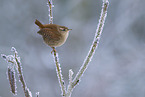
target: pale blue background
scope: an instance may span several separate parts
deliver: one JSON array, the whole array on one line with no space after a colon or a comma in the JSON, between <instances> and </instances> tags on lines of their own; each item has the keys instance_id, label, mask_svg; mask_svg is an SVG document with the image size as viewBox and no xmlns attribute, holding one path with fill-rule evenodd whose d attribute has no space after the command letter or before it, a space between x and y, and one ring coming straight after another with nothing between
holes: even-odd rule
<instances>
[{"instance_id":1,"label":"pale blue background","mask_svg":"<svg viewBox=\"0 0 145 97\"><path fill-rule=\"evenodd\" d=\"M108 15L99 46L92 60L88 69L81 80L81 83L75 88L73 92L72 97L145 97L145 0L109 0L110 4L108 12ZM36 33L39 29L34 23L35 19L37 19L44 23L48 23L48 9L46 4L47 0L0 0L0 53L9 54L13 54L9 51L13 45L19 53L23 67L24 76L28 86L32 92L33 96L34 97L36 92L39 91L40 93L40 97L60 97L61 93L56 74L55 67L51 53L51 48L44 44L42 40L41 36ZM78 71L87 53L92 42L97 25L99 17L102 4L101 0L53 0L55 6L53 11L54 15L54 23L61 25L64 25L72 29L69 36L67 42L62 46L57 48L64 77L66 84L68 84L68 73L69 69L73 69L75 75L77 71ZM10 92L9 84L6 76L7 64L1 57L0 60L0 97L14 97ZM17 78L17 90L18 92L16 97L24 97L24 94L22 90L21 85Z\"/></svg>"}]
</instances>

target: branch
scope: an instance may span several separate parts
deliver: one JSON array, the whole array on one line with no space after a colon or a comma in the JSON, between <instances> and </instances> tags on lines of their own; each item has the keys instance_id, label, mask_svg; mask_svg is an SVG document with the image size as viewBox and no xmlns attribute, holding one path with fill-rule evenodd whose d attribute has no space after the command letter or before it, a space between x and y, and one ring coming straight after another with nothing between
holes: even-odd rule
<instances>
[{"instance_id":1,"label":"branch","mask_svg":"<svg viewBox=\"0 0 145 97\"><path fill-rule=\"evenodd\" d=\"M20 61L20 57L18 57L18 53L14 47L13 46L11 50L15 53L14 54L15 62L17 71L19 75L18 76L23 88L24 94L25 92L25 97L33 97L30 95L32 95L28 88L27 87L23 76L21 62Z\"/></svg>"},{"instance_id":2,"label":"branch","mask_svg":"<svg viewBox=\"0 0 145 97\"><path fill-rule=\"evenodd\" d=\"M31 91L27 88L23 75L22 68L20 60L20 57L18 57L18 53L14 47L13 48L12 46L11 51L14 52L14 55L9 55L7 56L3 54L1 56L10 64L8 68L8 77L10 82L11 88L12 93L15 94L16 90L15 89L16 85L15 87L16 83L15 85L15 79L16 81L15 77L14 72L15 74L14 67L15 67L17 71L19 79L22 85L25 96L26 97L32 97Z\"/></svg>"},{"instance_id":3,"label":"branch","mask_svg":"<svg viewBox=\"0 0 145 97\"><path fill-rule=\"evenodd\" d=\"M52 4L52 0L48 0L48 7L49 15L48 13L49 19L49 24L53 24L53 18L52 7L54 7L53 2Z\"/></svg>"},{"instance_id":4,"label":"branch","mask_svg":"<svg viewBox=\"0 0 145 97\"><path fill-rule=\"evenodd\" d=\"M90 51L88 52L88 56L87 54L85 61L84 59L84 62L81 67L79 71L76 75L70 87L68 87L72 89L68 91L67 92L66 97L70 97L71 93L69 92L72 92L73 88L80 82L80 78L81 78L83 74L86 70L94 54L96 49L98 46L100 39L101 35L104 25L107 14L107 10L109 3L109 1L107 0L103 0L103 4L101 14L99 21L98 26L96 30L96 34L95 35L94 40L90 48Z\"/></svg>"},{"instance_id":5,"label":"branch","mask_svg":"<svg viewBox=\"0 0 145 97\"><path fill-rule=\"evenodd\" d=\"M63 75L62 77L61 71L62 73L61 69L58 58L58 55L54 49L53 53L54 51L54 60L56 65L56 69L57 75L61 89L62 93L62 96L65 96L66 88L64 84Z\"/></svg>"},{"instance_id":6,"label":"branch","mask_svg":"<svg viewBox=\"0 0 145 97\"><path fill-rule=\"evenodd\" d=\"M61 69L60 64L58 58L59 60L58 55L54 47L52 47L54 55L54 60L55 62L57 75L59 83L61 88L62 93L62 97L63 96L67 95L65 94L66 90L66 88L64 84L63 76L61 72L62 72ZM49 23L52 24L53 24L53 18L52 11L52 7L54 7L52 3L52 0L48 0L48 3L49 7L48 5L49 10L48 8L49 13L48 17L49 15Z\"/></svg>"},{"instance_id":7,"label":"branch","mask_svg":"<svg viewBox=\"0 0 145 97\"><path fill-rule=\"evenodd\" d=\"M100 38L104 25L105 20L107 15L107 9L109 4L108 0L105 1L107 2L103 2L102 10L101 15L100 17L98 26L96 30L96 34L94 38L94 40L91 47L89 52L85 60L84 61L83 65L82 66L74 79L73 84L72 88L73 87L79 82L79 81L82 76L82 75L85 71L88 65L91 60L91 59L93 56L97 47L98 47L99 42Z\"/></svg>"},{"instance_id":8,"label":"branch","mask_svg":"<svg viewBox=\"0 0 145 97\"><path fill-rule=\"evenodd\" d=\"M73 73L72 69L70 69L69 72L69 84L67 90L66 96L64 97L70 97L70 96L72 92L71 93L72 89L72 83L73 77L72 79Z\"/></svg>"},{"instance_id":9,"label":"branch","mask_svg":"<svg viewBox=\"0 0 145 97\"><path fill-rule=\"evenodd\" d=\"M105 1L107 2L103 2L102 10L101 15L100 17L98 26L96 30L96 34L94 38L94 40L91 47L89 52L85 60L84 61L83 65L82 66L74 79L73 84L72 88L73 87L79 82L79 81L82 76L82 75L85 71L88 65L91 60L91 59L93 56L97 47L98 47L99 42L101 35L104 25L105 20L107 15L107 9L109 4L108 0Z\"/></svg>"}]
</instances>

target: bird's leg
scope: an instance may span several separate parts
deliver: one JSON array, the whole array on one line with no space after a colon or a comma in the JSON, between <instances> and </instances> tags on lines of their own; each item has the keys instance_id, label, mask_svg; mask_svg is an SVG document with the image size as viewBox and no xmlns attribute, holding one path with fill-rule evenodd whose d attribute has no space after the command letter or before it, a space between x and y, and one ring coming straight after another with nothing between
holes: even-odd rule
<instances>
[{"instance_id":1,"label":"bird's leg","mask_svg":"<svg viewBox=\"0 0 145 97\"><path fill-rule=\"evenodd\" d=\"M50 47L54 50L51 51L51 55L53 52L57 52L56 51L55 47Z\"/></svg>"}]
</instances>

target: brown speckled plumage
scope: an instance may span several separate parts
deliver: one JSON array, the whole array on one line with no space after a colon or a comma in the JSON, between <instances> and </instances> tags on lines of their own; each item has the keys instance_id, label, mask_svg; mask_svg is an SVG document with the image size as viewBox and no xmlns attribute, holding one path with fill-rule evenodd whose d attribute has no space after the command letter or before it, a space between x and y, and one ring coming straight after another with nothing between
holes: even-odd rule
<instances>
[{"instance_id":1,"label":"brown speckled plumage","mask_svg":"<svg viewBox=\"0 0 145 97\"><path fill-rule=\"evenodd\" d=\"M68 36L69 32L71 29L68 29L67 27L54 24L43 24L45 25L41 24L37 19L35 22L35 24L39 26L40 30L36 33L40 33L38 34L42 35L44 42L50 46L51 47L56 47L60 46L65 43L66 40Z\"/></svg>"}]
</instances>

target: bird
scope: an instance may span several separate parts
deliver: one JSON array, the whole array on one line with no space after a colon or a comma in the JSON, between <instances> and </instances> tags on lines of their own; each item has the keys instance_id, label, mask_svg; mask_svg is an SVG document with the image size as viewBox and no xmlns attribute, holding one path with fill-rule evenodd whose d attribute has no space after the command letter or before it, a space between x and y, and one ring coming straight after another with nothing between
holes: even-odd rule
<instances>
[{"instance_id":1,"label":"bird","mask_svg":"<svg viewBox=\"0 0 145 97\"><path fill-rule=\"evenodd\" d=\"M69 31L73 30L71 29L70 29L67 27L55 24L43 24L39 21L38 21L36 18L35 23L39 28L40 29L37 33L41 35L45 43L49 46L55 51L56 51L55 48L56 47L58 47L64 44L66 41L68 37L69 33Z\"/></svg>"}]
</instances>

